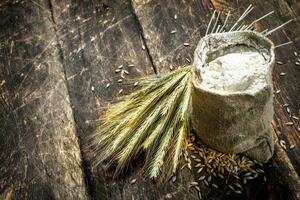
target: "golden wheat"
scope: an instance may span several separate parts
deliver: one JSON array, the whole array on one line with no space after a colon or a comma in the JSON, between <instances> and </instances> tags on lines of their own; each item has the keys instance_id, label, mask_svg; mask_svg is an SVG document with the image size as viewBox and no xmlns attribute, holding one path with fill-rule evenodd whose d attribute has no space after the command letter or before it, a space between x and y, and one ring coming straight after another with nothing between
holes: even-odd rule
<instances>
[{"instance_id":1,"label":"golden wheat","mask_svg":"<svg viewBox=\"0 0 300 200\"><path fill-rule=\"evenodd\" d=\"M139 89L131 94L123 98L118 102L109 107L101 124L92 137L90 141L91 143L89 147L95 150L95 164L97 165L105 160L108 164L117 163L116 174L120 173L126 166L141 150L146 152L146 167L148 175L152 178L156 178L160 173L165 162L172 162L172 164L165 164L172 167L172 173L176 170L187 134L188 120L188 111L191 89L191 71L189 66L177 70L167 75L159 77L145 79L140 85Z\"/></svg>"}]
</instances>

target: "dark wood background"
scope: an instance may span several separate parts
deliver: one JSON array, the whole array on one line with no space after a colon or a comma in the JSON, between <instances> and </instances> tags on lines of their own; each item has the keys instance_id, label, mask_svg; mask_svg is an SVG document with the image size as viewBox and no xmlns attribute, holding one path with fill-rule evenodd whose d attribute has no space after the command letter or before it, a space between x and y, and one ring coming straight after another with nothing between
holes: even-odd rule
<instances>
[{"instance_id":1,"label":"dark wood background","mask_svg":"<svg viewBox=\"0 0 300 200\"><path fill-rule=\"evenodd\" d=\"M245 21L249 22L274 9L275 14L255 25L258 30L271 29L290 19L296 20L270 37L276 44L295 41L290 45L276 50L277 62L273 73L275 90L281 90L274 95L275 113L273 126L276 139L275 154L272 160L266 166L267 182L255 181L240 195L229 197L236 199L300 199L300 124L297 118L300 114L300 66L295 63L300 57L300 1L294 0L131 0L0 0L0 192L3 199L199 199L197 191L188 185L195 179L193 172L185 168L178 173L176 181L158 185L145 178L140 170L142 162L133 163L123 178L113 179L110 173L90 166L91 155L81 150L85 138L92 133L101 116L101 112L108 102L130 92L134 88L133 83L141 77L158 73L165 73L179 66L193 62L193 52L198 41L203 36L210 17L214 9L226 12L230 10L233 14L231 21L238 16L251 2L256 8ZM203 199L226 199L230 198L200 184ZM116 81L121 77L114 71L121 64L129 73L121 84ZM280 139L286 141L286 148L279 144ZM293 125L285 124L292 121ZM171 34L174 29L177 33Z\"/></svg>"}]
</instances>

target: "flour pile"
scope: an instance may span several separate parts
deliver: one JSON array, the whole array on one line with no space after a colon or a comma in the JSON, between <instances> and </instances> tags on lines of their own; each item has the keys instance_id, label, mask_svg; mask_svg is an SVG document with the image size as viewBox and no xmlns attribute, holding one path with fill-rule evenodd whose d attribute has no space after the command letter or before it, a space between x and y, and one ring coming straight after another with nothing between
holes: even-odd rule
<instances>
[{"instance_id":1,"label":"flour pile","mask_svg":"<svg viewBox=\"0 0 300 200\"><path fill-rule=\"evenodd\" d=\"M206 67L200 68L201 70L202 80L201 87L206 88L213 91L217 91L224 94L229 93L239 92L246 91L250 92L250 91L254 92L260 89L264 86L266 70L268 68L264 65L268 64L264 57L258 52L250 48L246 47L237 47L234 49L238 52L229 53L225 55L221 56L210 62L208 64Z\"/></svg>"}]
</instances>

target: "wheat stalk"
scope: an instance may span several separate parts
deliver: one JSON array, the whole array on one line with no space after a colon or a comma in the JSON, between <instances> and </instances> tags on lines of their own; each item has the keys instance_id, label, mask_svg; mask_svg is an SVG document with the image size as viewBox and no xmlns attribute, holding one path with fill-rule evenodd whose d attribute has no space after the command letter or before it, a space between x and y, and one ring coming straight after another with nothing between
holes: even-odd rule
<instances>
[{"instance_id":1,"label":"wheat stalk","mask_svg":"<svg viewBox=\"0 0 300 200\"><path fill-rule=\"evenodd\" d=\"M191 71L189 66L177 70L169 74L160 77L150 78L141 83L140 89L130 95L125 97L117 103L110 106L106 113L102 123L93 135L90 141L89 147L95 150L95 165L107 160L110 165L115 161L117 163L116 174L120 173L126 166L141 150L145 151L147 155L149 174L150 178L156 178L160 172L165 160L171 160L167 156L173 156L168 153L169 148L175 148L176 155L173 160L173 167L175 171L186 136L188 110L191 88ZM170 147L170 144L175 144Z\"/></svg>"}]
</instances>

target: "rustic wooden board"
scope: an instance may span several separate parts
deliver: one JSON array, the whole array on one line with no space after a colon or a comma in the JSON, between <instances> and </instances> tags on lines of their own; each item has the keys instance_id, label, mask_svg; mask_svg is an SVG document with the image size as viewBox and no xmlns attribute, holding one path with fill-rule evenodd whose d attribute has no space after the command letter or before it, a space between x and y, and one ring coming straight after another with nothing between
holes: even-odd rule
<instances>
[{"instance_id":1,"label":"rustic wooden board","mask_svg":"<svg viewBox=\"0 0 300 200\"><path fill-rule=\"evenodd\" d=\"M276 184L277 182L287 186L287 188L294 199L299 199L300 195L299 164L300 160L299 153L299 141L300 126L298 118L300 113L300 88L299 84L300 68L295 63L299 56L295 55L300 46L299 36L300 32L299 20L300 18L299 11L294 1L293 7L289 6L292 2L282 0L270 1L243 1L243 3L236 1L211 1L215 7L220 10L230 10L233 12L240 13L252 2L256 10L244 21L249 22L273 10L276 13L260 23L256 23L255 25L258 30L271 29L281 24L290 19L295 19L295 21L284 28L274 33L270 37L275 44L280 44L289 41L295 41L292 45L276 49L276 53L277 63L274 69L273 76L275 91L280 91L280 93L274 95L274 107L275 111L274 120L274 125L277 142L277 150L271 162L272 167L271 169L276 176L274 183L270 182L269 185ZM280 141L286 141L286 149L279 145ZM293 121L294 125L290 126L285 123ZM287 74L284 77L279 74L283 72ZM287 104L290 106L283 106Z\"/></svg>"},{"instance_id":2,"label":"rustic wooden board","mask_svg":"<svg viewBox=\"0 0 300 200\"><path fill-rule=\"evenodd\" d=\"M48 7L48 1L2 1L0 9L0 83L0 136L1 140L0 151L0 192L8 199L88 199L81 166L81 156L75 129L75 124L66 85L64 70L60 60L59 52L56 46L56 37L53 30L53 24Z\"/></svg>"},{"instance_id":3,"label":"rustic wooden board","mask_svg":"<svg viewBox=\"0 0 300 200\"><path fill-rule=\"evenodd\" d=\"M54 19L58 36L68 34L67 36L60 39L60 46L63 63L65 68L71 102L77 127L77 133L82 142L89 135L93 132L99 120L103 108L109 101L116 100L118 97L130 92L134 87L133 85L136 79L143 76L153 74L153 68L138 26L129 1L105 1L99 2L75 0L71 1L58 1L51 1ZM85 167L90 194L93 198L100 199L112 199L131 198L131 195L141 196L143 191L136 186L130 187L130 183L124 186L124 182L115 180L104 172L95 172L92 176L90 173L93 152L84 152L84 158L86 163ZM116 82L121 78L120 73L115 73L115 71L121 64L129 73L128 75L124 74L125 78L122 83ZM108 82L110 86L106 88ZM123 92L119 94L121 88ZM130 68L129 65L135 65Z\"/></svg>"},{"instance_id":4,"label":"rustic wooden board","mask_svg":"<svg viewBox=\"0 0 300 200\"><path fill-rule=\"evenodd\" d=\"M98 2L86 1L73 1L52 1L53 16L55 23L58 37L63 36L59 41L63 62L66 72L70 96L75 115L75 119L78 126L79 136L84 136L88 134L86 129L92 128L94 121L98 119L101 109L107 102L112 100L129 92L129 88L133 88L133 79L153 73L153 70L147 52L143 50L142 46L144 45L137 25L129 7L129 3L125 1L121 3L117 1ZM120 73L115 73L115 71L121 64L130 74L128 75L124 74L125 78L121 84L116 82L121 78ZM108 83L110 84L109 88L105 88ZM121 89L125 90L119 95ZM127 67L132 64L135 67Z\"/></svg>"},{"instance_id":5,"label":"rustic wooden board","mask_svg":"<svg viewBox=\"0 0 300 200\"><path fill-rule=\"evenodd\" d=\"M154 64L154 65L158 72L166 72L180 66L189 64L193 62L193 53L197 43L205 31L212 12L212 7L208 0L200 1L179 1L181 0L163 1L156 0L152 1L138 0L133 0L133 7L139 21L140 21L144 37Z\"/></svg>"},{"instance_id":6,"label":"rustic wooden board","mask_svg":"<svg viewBox=\"0 0 300 200\"><path fill-rule=\"evenodd\" d=\"M0 86L1 97L0 111L1 115L0 137L6 140L0 144L0 162L5 163L5 167L0 167L0 182L1 194L8 195L12 194L17 199L31 198L82 199L89 197L93 199L199 199L196 189L189 187L189 183L195 180L194 172L186 168L178 172L176 182L169 181L163 184L158 184L146 178L141 169L143 162L142 156L132 163L124 177L112 178L112 171L105 171L100 168L96 170L91 163L94 152L79 152L79 148L84 142L86 137L92 133L97 125L103 109L108 103L131 91L134 83L139 77L155 73L164 73L178 66L193 62L193 52L198 41L204 33L213 8L220 10L232 10L235 18L251 1L256 7L256 11L246 20L250 21L272 9L276 10L276 15L257 25L258 28L276 26L288 19L298 17L297 21L273 36L274 43L280 43L290 40L298 41L293 45L279 49L276 53L284 65L276 65L274 72L275 87L282 91L275 96L275 130L279 138L286 140L288 149L285 151L277 142L275 158L266 167L268 181L265 183L256 181L251 184L242 196L237 195L229 198L234 199L298 199L299 170L299 121L293 119L296 126L286 126L285 122L292 120L283 104L288 103L292 114L299 118L300 110L300 88L299 84L300 66L295 66L295 56L292 52L299 49L299 4L296 0L241 1L207 0L200 1L190 0L173 0L169 1L155 0L107 0L103 1L59 0L33 0L16 2L2 1L0 7ZM203 199L227 199L224 195L200 184ZM117 83L121 75L114 70L121 64L129 73L121 83ZM59 151L61 145L69 146L64 152ZM286 76L279 76L280 72L287 72ZM289 149L291 143L296 145L294 149ZM86 184L83 183L83 171ZM75 133L79 139L78 145Z\"/></svg>"},{"instance_id":7,"label":"rustic wooden board","mask_svg":"<svg viewBox=\"0 0 300 200\"><path fill-rule=\"evenodd\" d=\"M159 1L140 1L136 0L134 4L135 11L141 24L149 51L156 68L160 71L167 71L170 65L177 65L185 63L182 60L178 61L178 55L189 55L183 44L185 40L190 40L190 52L193 52L195 45L199 41L201 30L203 35L205 27L197 31L198 26L194 26L203 18L207 20L206 13L209 13L209 9L202 9L199 17L192 11L197 5L194 1L184 2L185 5L192 5L190 9L186 9L182 6L180 1L163 2ZM275 121L277 126L283 126L289 133L286 139L280 135L278 140L285 139L287 142L288 154L293 154L297 152L297 148L289 150L290 145L295 144L299 144L297 130L299 125L298 121L293 119L295 126L293 127L286 126L285 123L291 120L282 107L283 103L279 103L277 96L284 97L285 101L291 104L289 108L295 117L299 117L299 97L300 91L297 83L298 81L299 68L294 64L296 60L293 54L299 47L299 41L290 46L276 50L279 60L284 60L285 65L276 66L274 72L275 90L283 88L281 93L275 97L275 111L276 109ZM290 191L290 198L299 198L299 178L292 166L299 166L299 160L298 155L290 155L290 160L281 146L277 144L276 148L279 153L275 155L268 173L269 180L266 185L256 181L256 186L252 188L250 186L246 192L246 198L249 199L254 197L258 198L262 198L261 193L258 188L261 188L266 194L265 198L272 198L272 193L268 192L268 188L272 188L272 192L277 194L276 198L280 199L286 195L286 191ZM251 2L257 7L246 21L250 22L255 19L272 10L277 10L274 16L266 20L261 24L256 24L257 28L268 28L275 27L292 18L295 18L295 14L291 10L287 3L283 1L259 1L255 2L251 1L211 1L212 5L218 10L226 12L229 10L234 13L232 18L236 19ZM280 44L290 40L295 41L300 40L296 37L299 35L299 24L294 23L271 37L275 43ZM182 27L189 33L193 33L198 32L198 38L195 40L191 37L186 36L185 32L181 32L177 38L174 36L178 33L170 34L172 30L182 30L177 26ZM185 11L181 20L169 18L176 14L176 11L172 13L172 8L176 10ZM296 176L291 182L291 177L286 178L286 174L292 174ZM279 74L283 71L287 73L286 77L281 77ZM189 15L193 15L192 20L185 20ZM189 28L184 27L186 21ZM278 188L278 181L281 186ZM276 178L272 177L276 174Z\"/></svg>"}]
</instances>

